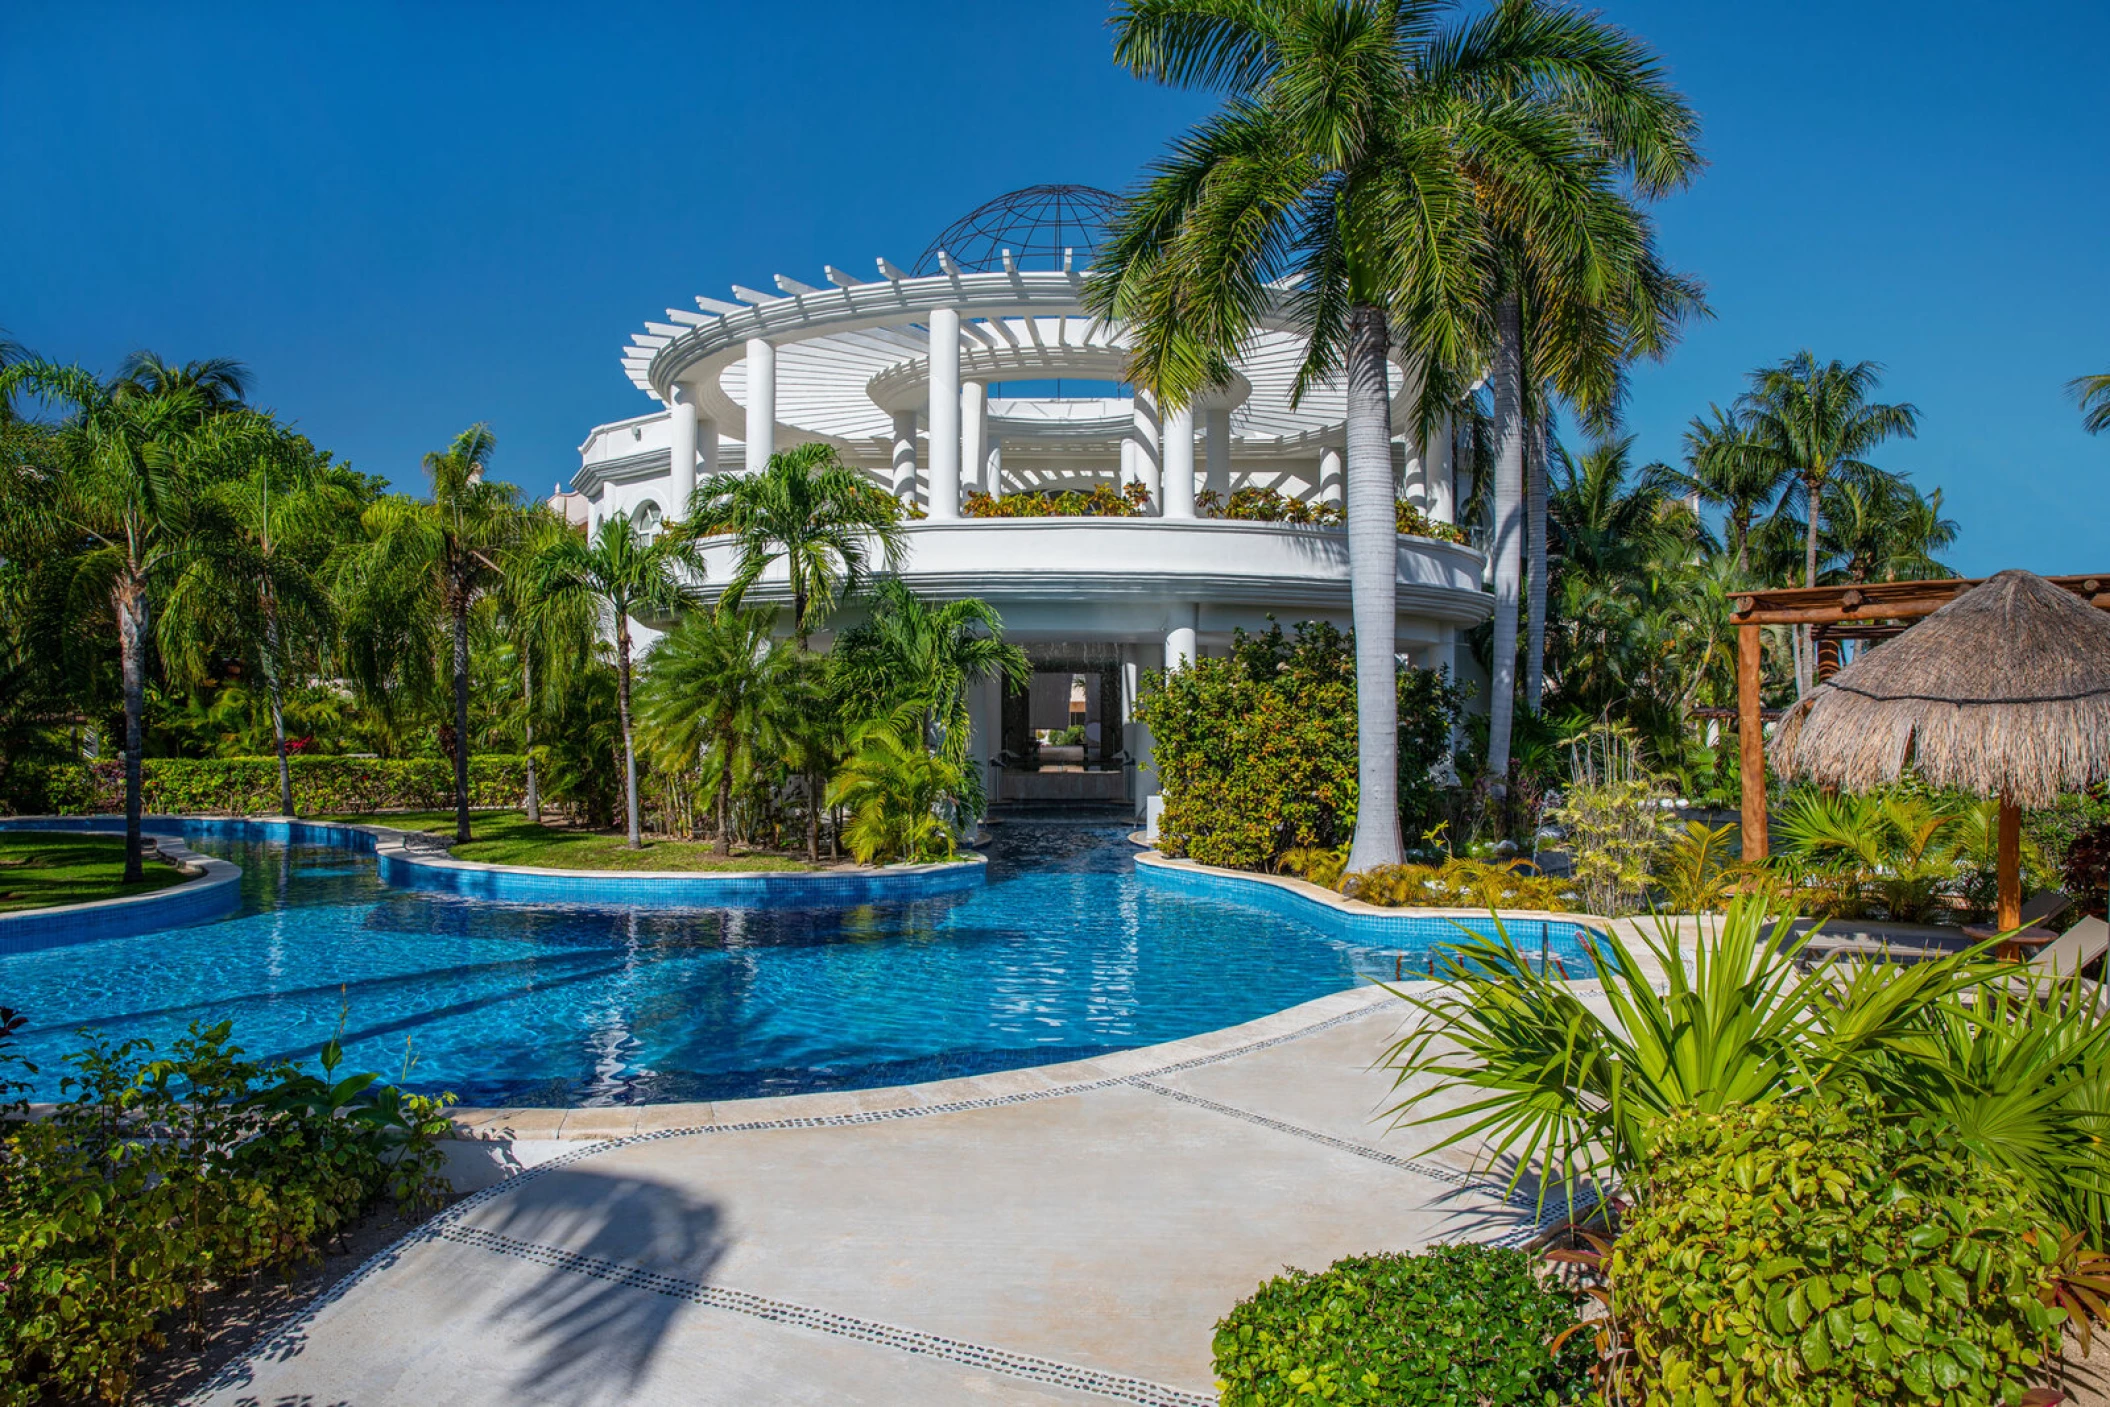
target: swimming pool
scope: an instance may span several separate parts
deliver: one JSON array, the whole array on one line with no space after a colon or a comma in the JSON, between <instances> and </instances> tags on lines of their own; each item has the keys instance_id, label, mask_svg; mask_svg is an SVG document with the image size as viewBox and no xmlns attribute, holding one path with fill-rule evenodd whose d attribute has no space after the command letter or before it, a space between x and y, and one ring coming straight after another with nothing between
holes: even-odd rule
<instances>
[{"instance_id":1,"label":"swimming pool","mask_svg":"<svg viewBox=\"0 0 2110 1407\"><path fill-rule=\"evenodd\" d=\"M716 1099L890 1085L1068 1060L1177 1039L1242 1022L1393 972L1458 931L1445 919L1365 945L1264 908L1140 883L1120 827L1014 822L994 827L987 886L912 903L843 909L669 910L511 905L387 888L377 880L374 856L330 846L233 840L187 831L186 844L243 866L243 908L233 917L195 927L0 956L0 1001L28 1017L17 1047L43 1068L37 1097L56 1098L62 1055L80 1046L79 1028L165 1044L193 1021L233 1020L237 1039L252 1055L306 1059L342 1022L348 1063L425 1091L452 1090L467 1105L597 1105ZM1558 934L1554 952L1579 955L1573 934Z\"/></svg>"}]
</instances>

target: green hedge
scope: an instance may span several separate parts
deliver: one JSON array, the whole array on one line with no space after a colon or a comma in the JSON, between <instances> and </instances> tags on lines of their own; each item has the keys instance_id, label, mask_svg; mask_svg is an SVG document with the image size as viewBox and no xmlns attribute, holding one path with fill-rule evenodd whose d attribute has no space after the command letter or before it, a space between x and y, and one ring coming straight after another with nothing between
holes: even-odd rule
<instances>
[{"instance_id":1,"label":"green hedge","mask_svg":"<svg viewBox=\"0 0 2110 1407\"><path fill-rule=\"evenodd\" d=\"M306 816L345 812L445 809L453 804L453 764L442 758L384 759L319 756L289 758L296 812ZM149 759L142 764L143 807L149 814L276 814L281 806L275 758L222 759ZM104 814L124 810L123 767L118 760L15 770L11 775L4 808L18 814ZM525 795L525 758L505 755L472 755L470 767L471 805L482 808L518 806Z\"/></svg>"},{"instance_id":2,"label":"green hedge","mask_svg":"<svg viewBox=\"0 0 2110 1407\"><path fill-rule=\"evenodd\" d=\"M1358 794L1356 694L1352 637L1327 624L1306 622L1287 638L1278 624L1260 636L1240 632L1230 654L1148 677L1136 714L1151 729L1154 764L1165 799L1159 841L1167 853L1231 868L1275 869L1290 850L1343 845L1353 834ZM1445 674L1402 667L1398 675L1400 804L1410 834L1418 831L1439 798L1429 774L1443 759L1462 699Z\"/></svg>"},{"instance_id":3,"label":"green hedge","mask_svg":"<svg viewBox=\"0 0 2110 1407\"><path fill-rule=\"evenodd\" d=\"M1521 1251L1471 1244L1436 1247L1421 1255L1387 1254L1343 1259L1318 1275L1295 1270L1267 1282L1218 1324L1212 1349L1224 1407L1289 1407L1303 1403L1394 1404L1398 1407L1533 1407L1580 1399L1597 1352L1587 1333L1573 1333L1554 1351L1554 1341L1578 1322L1581 1296L1535 1276L1532 1258Z\"/></svg>"},{"instance_id":4,"label":"green hedge","mask_svg":"<svg viewBox=\"0 0 2110 1407\"><path fill-rule=\"evenodd\" d=\"M1652 1407L1696 1407L1743 1402L1779 1407L1828 1407L1837 1403L2016 1404L2046 1349L2056 1350L2062 1312L2043 1303L2062 1239L2028 1196L2001 1171L1958 1146L1952 1134L1920 1123L1881 1122L1875 1109L1800 1100L1717 1113L1681 1112L1656 1123L1644 1184L1608 1261L1615 1314L1634 1348L1638 1365L1629 1401Z\"/></svg>"}]
</instances>

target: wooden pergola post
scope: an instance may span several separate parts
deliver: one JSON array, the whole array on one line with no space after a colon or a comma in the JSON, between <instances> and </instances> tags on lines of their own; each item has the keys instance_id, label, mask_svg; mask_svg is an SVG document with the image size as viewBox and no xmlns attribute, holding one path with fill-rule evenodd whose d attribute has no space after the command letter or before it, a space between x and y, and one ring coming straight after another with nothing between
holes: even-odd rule
<instances>
[{"instance_id":1,"label":"wooden pergola post","mask_svg":"<svg viewBox=\"0 0 2110 1407\"><path fill-rule=\"evenodd\" d=\"M1741 795L1740 834L1744 861L1764 861L1769 855L1768 817L1761 694L1762 630L1757 624L1739 624L1737 639L1737 684Z\"/></svg>"}]
</instances>

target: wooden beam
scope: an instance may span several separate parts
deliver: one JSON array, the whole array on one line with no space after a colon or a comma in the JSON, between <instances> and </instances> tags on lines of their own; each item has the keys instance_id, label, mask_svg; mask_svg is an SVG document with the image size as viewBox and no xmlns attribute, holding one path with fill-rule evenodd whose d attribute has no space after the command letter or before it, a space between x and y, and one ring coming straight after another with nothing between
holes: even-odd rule
<instances>
[{"instance_id":1,"label":"wooden beam","mask_svg":"<svg viewBox=\"0 0 2110 1407\"><path fill-rule=\"evenodd\" d=\"M1866 583L1809 588L1768 589L1739 593L1733 605L1732 620L1739 624L1824 624L1841 622L1911 619L1930 614L1981 583L1983 579L1946 579L1927 581ZM2083 598L2100 609L2110 609L2110 573L2092 575L2049 577L2044 580Z\"/></svg>"},{"instance_id":2,"label":"wooden beam","mask_svg":"<svg viewBox=\"0 0 2110 1407\"><path fill-rule=\"evenodd\" d=\"M1753 623L1738 626L1737 657L1738 719L1741 790L1740 834L1744 861L1766 860L1769 850L1764 744L1761 703L1761 670L1762 642L1760 625Z\"/></svg>"}]
</instances>

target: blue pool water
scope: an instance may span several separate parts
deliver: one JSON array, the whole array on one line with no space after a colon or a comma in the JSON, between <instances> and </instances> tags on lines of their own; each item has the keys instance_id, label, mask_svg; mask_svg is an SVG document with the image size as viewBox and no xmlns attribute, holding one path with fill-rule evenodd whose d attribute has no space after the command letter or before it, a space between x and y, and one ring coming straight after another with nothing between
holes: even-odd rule
<instances>
[{"instance_id":1,"label":"blue pool water","mask_svg":"<svg viewBox=\"0 0 2110 1407\"><path fill-rule=\"evenodd\" d=\"M987 886L919 903L838 910L650 910L504 905L388 888L376 880L373 857L338 848L189 837L185 843L243 866L244 908L229 919L150 935L0 955L0 1001L28 1017L18 1048L43 1068L39 1096L51 1098L80 1028L164 1044L193 1021L234 1020L237 1039L252 1055L306 1059L342 1020L349 1065L379 1071L416 1089L454 1091L466 1105L572 1105L713 1099L893 1084L1066 1060L1184 1037L1258 1017L1393 972L1457 931L1443 920L1361 945L1266 909L1171 891L1138 879L1119 828L1016 822L996 827Z\"/></svg>"}]
</instances>

